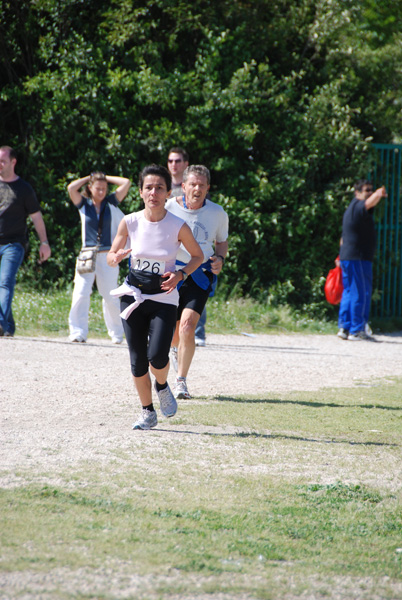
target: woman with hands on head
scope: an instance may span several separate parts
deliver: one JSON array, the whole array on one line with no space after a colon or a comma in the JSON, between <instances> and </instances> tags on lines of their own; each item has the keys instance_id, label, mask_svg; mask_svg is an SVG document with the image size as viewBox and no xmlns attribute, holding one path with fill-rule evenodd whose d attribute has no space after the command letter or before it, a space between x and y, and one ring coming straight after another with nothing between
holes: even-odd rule
<instances>
[{"instance_id":1,"label":"woman with hands on head","mask_svg":"<svg viewBox=\"0 0 402 600\"><path fill-rule=\"evenodd\" d=\"M74 280L74 288L69 319L70 341L75 342L86 342L88 331L88 317L90 305L90 297L95 280L99 292L103 298L102 302L104 318L109 335L113 343L120 344L123 340L123 328L121 322L118 301L110 295L110 291L118 285L118 270L111 268L107 263L106 257L117 231L118 225L125 214L117 207L127 195L130 185L130 180L123 177L106 175L98 171L87 176L75 180L68 185L68 191L71 201L78 208L81 220L82 247L97 246L99 225L101 225L99 252L97 254L95 272L89 273L80 273L76 270ZM108 196L108 184L117 186L116 190ZM81 194L82 187L86 188Z\"/></svg>"},{"instance_id":2,"label":"woman with hands on head","mask_svg":"<svg viewBox=\"0 0 402 600\"><path fill-rule=\"evenodd\" d=\"M121 298L122 320L130 354L131 370L142 408L141 416L133 425L133 429L150 429L156 426L158 421L152 400L151 372L155 378L155 390L159 400L162 414L166 417L174 416L177 410L177 403L167 382L169 367L169 351L176 323L178 299L177 286L201 265L203 258L202 250L194 238L190 228L183 220L165 210L165 203L171 191L171 177L165 166L149 165L142 170L139 180L139 190L145 206L143 210L125 216L121 222L111 248L107 256L109 266L116 266L130 254L130 268L125 283L111 294ZM176 256L182 243L192 257L184 269L175 271ZM125 249L128 240L129 249Z\"/></svg>"}]
</instances>

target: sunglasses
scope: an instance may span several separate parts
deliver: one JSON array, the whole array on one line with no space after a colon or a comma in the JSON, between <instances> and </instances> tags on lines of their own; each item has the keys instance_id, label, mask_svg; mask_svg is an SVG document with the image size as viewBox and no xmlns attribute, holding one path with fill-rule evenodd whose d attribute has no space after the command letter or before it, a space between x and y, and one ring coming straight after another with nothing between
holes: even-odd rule
<instances>
[{"instance_id":1,"label":"sunglasses","mask_svg":"<svg viewBox=\"0 0 402 600\"><path fill-rule=\"evenodd\" d=\"M183 161L183 159L168 159L168 163L179 163Z\"/></svg>"}]
</instances>

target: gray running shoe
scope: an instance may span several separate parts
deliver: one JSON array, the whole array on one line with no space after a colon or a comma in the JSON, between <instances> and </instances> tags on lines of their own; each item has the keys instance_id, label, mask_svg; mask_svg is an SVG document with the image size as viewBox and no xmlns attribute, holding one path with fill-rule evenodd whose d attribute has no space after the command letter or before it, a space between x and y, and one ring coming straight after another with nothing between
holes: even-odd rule
<instances>
[{"instance_id":1,"label":"gray running shoe","mask_svg":"<svg viewBox=\"0 0 402 600\"><path fill-rule=\"evenodd\" d=\"M182 379L176 379L176 381L174 393L175 398L180 399L191 399L191 396L187 388L186 381Z\"/></svg>"},{"instance_id":2,"label":"gray running shoe","mask_svg":"<svg viewBox=\"0 0 402 600\"><path fill-rule=\"evenodd\" d=\"M165 389L163 389L158 391L156 387L156 381L155 383L155 390L159 399L161 412L166 417L171 417L175 415L177 411L178 406L175 398L168 384Z\"/></svg>"},{"instance_id":3,"label":"gray running shoe","mask_svg":"<svg viewBox=\"0 0 402 600\"><path fill-rule=\"evenodd\" d=\"M337 334L338 337L344 340L346 340L348 339L349 331L343 328L340 328Z\"/></svg>"},{"instance_id":4,"label":"gray running shoe","mask_svg":"<svg viewBox=\"0 0 402 600\"><path fill-rule=\"evenodd\" d=\"M158 422L157 415L156 411L150 411L147 409L143 409L141 414L139 418L132 426L133 430L148 430L156 426Z\"/></svg>"},{"instance_id":5,"label":"gray running shoe","mask_svg":"<svg viewBox=\"0 0 402 600\"><path fill-rule=\"evenodd\" d=\"M368 322L367 324L366 322L365 327L365 331L364 329L365 333L369 336L372 336L373 334L373 332Z\"/></svg>"},{"instance_id":6,"label":"gray running shoe","mask_svg":"<svg viewBox=\"0 0 402 600\"><path fill-rule=\"evenodd\" d=\"M170 354L170 359L174 369L177 374L178 371L178 351L177 347L171 347Z\"/></svg>"},{"instance_id":7,"label":"gray running shoe","mask_svg":"<svg viewBox=\"0 0 402 600\"><path fill-rule=\"evenodd\" d=\"M354 334L349 334L348 336L348 340L351 341L371 340L374 340L374 338L370 336L368 336L364 331L360 331Z\"/></svg>"}]
</instances>

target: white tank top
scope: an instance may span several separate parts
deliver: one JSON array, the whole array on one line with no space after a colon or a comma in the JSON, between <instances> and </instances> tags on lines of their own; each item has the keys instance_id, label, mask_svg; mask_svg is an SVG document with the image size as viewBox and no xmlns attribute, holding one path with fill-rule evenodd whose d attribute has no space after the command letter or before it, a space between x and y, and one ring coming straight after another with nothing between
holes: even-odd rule
<instances>
[{"instance_id":1,"label":"white tank top","mask_svg":"<svg viewBox=\"0 0 402 600\"><path fill-rule=\"evenodd\" d=\"M180 247L180 243L178 239L179 232L185 221L169 212L168 211L162 220L157 222L148 221L145 216L143 211L129 214L124 217L128 229L131 252L131 264L134 269L137 260L149 260L154 262L158 261L164 263L164 267L162 274L169 271L174 273L175 269L176 256Z\"/></svg>"}]
</instances>

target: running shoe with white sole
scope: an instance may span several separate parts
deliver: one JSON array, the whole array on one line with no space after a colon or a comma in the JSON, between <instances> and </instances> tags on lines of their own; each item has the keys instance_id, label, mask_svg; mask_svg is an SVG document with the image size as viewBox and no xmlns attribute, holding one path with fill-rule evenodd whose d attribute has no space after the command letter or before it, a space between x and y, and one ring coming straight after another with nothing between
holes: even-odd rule
<instances>
[{"instance_id":1,"label":"running shoe with white sole","mask_svg":"<svg viewBox=\"0 0 402 600\"><path fill-rule=\"evenodd\" d=\"M177 411L177 403L175 398L168 384L166 388L158 391L156 387L156 381L155 383L155 390L158 396L160 404L160 408L162 413L165 417L171 417L175 415Z\"/></svg>"},{"instance_id":2,"label":"running shoe with white sole","mask_svg":"<svg viewBox=\"0 0 402 600\"><path fill-rule=\"evenodd\" d=\"M373 332L368 322L367 324L366 322L365 327L365 331L364 329L365 333L369 336L372 336L373 334Z\"/></svg>"},{"instance_id":3,"label":"running shoe with white sole","mask_svg":"<svg viewBox=\"0 0 402 600\"><path fill-rule=\"evenodd\" d=\"M176 399L191 399L191 396L187 389L186 380L180 379L176 379L176 382L174 391L174 395Z\"/></svg>"},{"instance_id":4,"label":"running shoe with white sole","mask_svg":"<svg viewBox=\"0 0 402 600\"><path fill-rule=\"evenodd\" d=\"M158 422L157 415L156 411L151 411L147 409L143 409L141 414L139 418L132 426L133 430L148 430L156 426Z\"/></svg>"},{"instance_id":5,"label":"running shoe with white sole","mask_svg":"<svg viewBox=\"0 0 402 600\"><path fill-rule=\"evenodd\" d=\"M337 334L338 337L344 340L346 340L348 339L349 331L343 328L340 328Z\"/></svg>"},{"instance_id":6,"label":"running shoe with white sole","mask_svg":"<svg viewBox=\"0 0 402 600\"><path fill-rule=\"evenodd\" d=\"M170 359L174 369L177 374L178 368L178 351L177 347L173 347L172 345L170 352Z\"/></svg>"}]
</instances>

